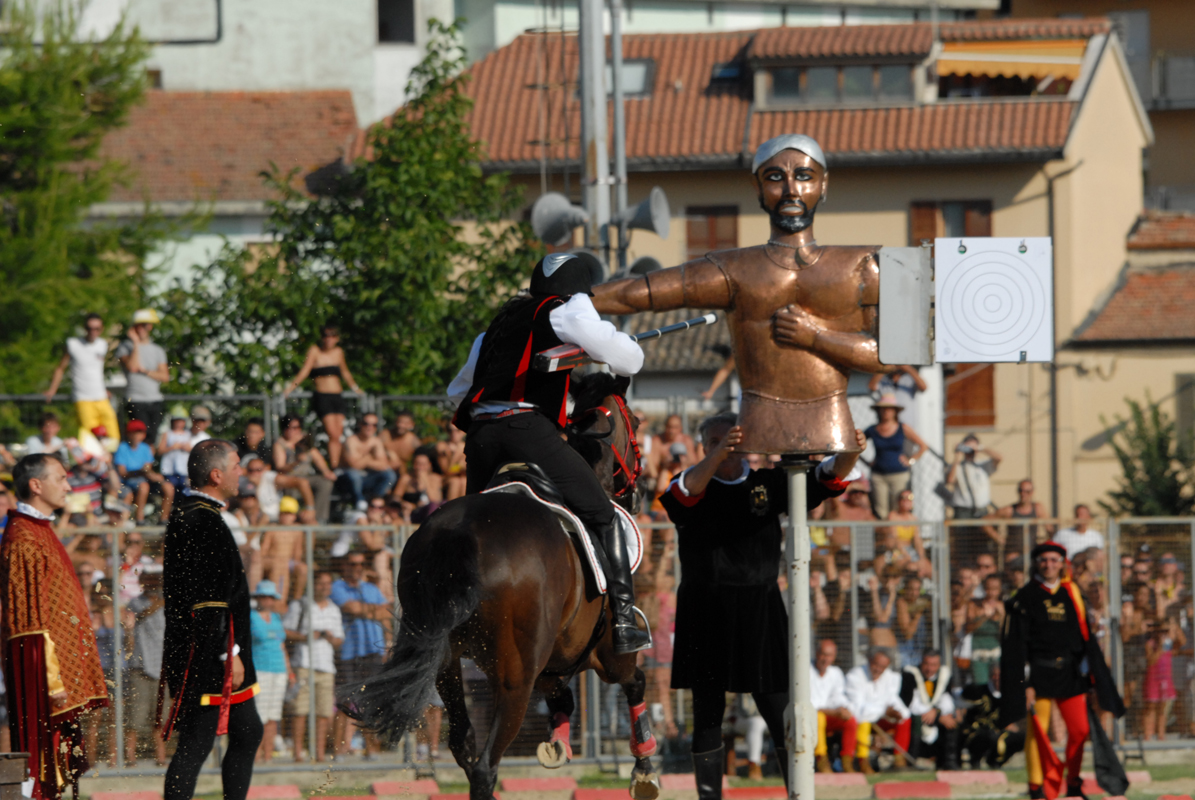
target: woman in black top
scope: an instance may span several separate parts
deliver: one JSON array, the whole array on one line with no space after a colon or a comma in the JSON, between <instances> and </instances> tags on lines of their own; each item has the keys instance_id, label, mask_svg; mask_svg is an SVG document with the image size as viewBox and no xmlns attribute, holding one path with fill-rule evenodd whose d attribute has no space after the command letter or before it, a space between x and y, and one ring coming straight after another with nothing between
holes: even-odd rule
<instances>
[{"instance_id":1,"label":"woman in black top","mask_svg":"<svg viewBox=\"0 0 1195 800\"><path fill-rule=\"evenodd\" d=\"M778 517L788 511L787 475L783 469L751 470L733 449L743 439L734 414L719 414L704 421L701 428L707 454L703 460L677 477L660 499L676 528L682 573L677 595L672 687L693 690L694 730L692 747L700 800L712 800L721 796L721 728L725 692L750 692L771 731L774 745L784 742L783 712L788 698L787 614L778 584L783 536ZM808 507L813 508L828 498L843 493L858 456L854 452L826 460L808 474ZM861 432L855 432L860 451L866 443ZM778 748L777 760L784 761L783 748Z\"/></svg>"},{"instance_id":2,"label":"woman in black top","mask_svg":"<svg viewBox=\"0 0 1195 800\"><path fill-rule=\"evenodd\" d=\"M309 348L303 365L298 374L283 391L284 396L293 391L310 376L315 383L311 409L323 423L328 437L328 460L332 470L339 466L345 418L342 378L359 395L361 390L349 370L343 350L339 346L340 332L335 325L326 325L322 328L320 343Z\"/></svg>"}]
</instances>

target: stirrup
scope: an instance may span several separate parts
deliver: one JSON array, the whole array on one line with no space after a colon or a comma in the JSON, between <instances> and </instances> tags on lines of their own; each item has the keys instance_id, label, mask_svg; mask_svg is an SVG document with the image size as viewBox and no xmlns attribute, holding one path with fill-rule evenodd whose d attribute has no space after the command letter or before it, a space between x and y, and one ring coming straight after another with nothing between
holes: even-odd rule
<instances>
[{"instance_id":1,"label":"stirrup","mask_svg":"<svg viewBox=\"0 0 1195 800\"><path fill-rule=\"evenodd\" d=\"M649 648L653 646L652 639L649 632L640 630L637 626L625 625L614 625L612 628L612 642L614 646L615 653L619 655L625 655L641 651ZM618 641L618 634L620 629L629 631L631 636L635 636L637 634L646 635L646 640L634 645L628 649L625 647L620 647Z\"/></svg>"}]
</instances>

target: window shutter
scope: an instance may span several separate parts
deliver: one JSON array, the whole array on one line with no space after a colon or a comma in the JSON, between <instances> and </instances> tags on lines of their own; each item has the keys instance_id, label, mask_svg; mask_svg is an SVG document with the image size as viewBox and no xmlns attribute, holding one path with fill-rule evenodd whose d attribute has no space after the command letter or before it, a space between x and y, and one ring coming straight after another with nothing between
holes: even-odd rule
<instances>
[{"instance_id":1,"label":"window shutter","mask_svg":"<svg viewBox=\"0 0 1195 800\"><path fill-rule=\"evenodd\" d=\"M937 204L932 202L915 202L910 204L909 221L909 246L920 246L922 238L932 242L939 234L939 214Z\"/></svg>"},{"instance_id":2,"label":"window shutter","mask_svg":"<svg viewBox=\"0 0 1195 800\"><path fill-rule=\"evenodd\" d=\"M953 374L946 377L946 429L951 430L970 430L976 428L989 428L995 426L994 393L994 364L953 364Z\"/></svg>"}]
</instances>

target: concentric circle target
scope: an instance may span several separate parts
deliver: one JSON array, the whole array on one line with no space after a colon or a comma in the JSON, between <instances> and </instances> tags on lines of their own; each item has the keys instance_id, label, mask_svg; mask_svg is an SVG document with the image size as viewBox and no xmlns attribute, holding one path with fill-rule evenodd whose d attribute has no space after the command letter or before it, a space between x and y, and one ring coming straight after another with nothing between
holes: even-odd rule
<instances>
[{"instance_id":1,"label":"concentric circle target","mask_svg":"<svg viewBox=\"0 0 1195 800\"><path fill-rule=\"evenodd\" d=\"M939 319L956 342L975 353L995 357L1025 349L1046 318L1043 307L1048 293L1039 276L1026 262L1008 253L979 251L964 257L950 270L938 292Z\"/></svg>"}]
</instances>

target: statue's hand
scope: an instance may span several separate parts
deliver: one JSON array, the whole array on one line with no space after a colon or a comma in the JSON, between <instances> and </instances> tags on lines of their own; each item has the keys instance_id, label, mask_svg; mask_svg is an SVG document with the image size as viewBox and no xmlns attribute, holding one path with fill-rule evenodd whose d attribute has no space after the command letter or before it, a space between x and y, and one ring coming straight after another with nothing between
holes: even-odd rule
<instances>
[{"instance_id":1,"label":"statue's hand","mask_svg":"<svg viewBox=\"0 0 1195 800\"><path fill-rule=\"evenodd\" d=\"M773 317L773 337L780 344L808 349L812 349L817 335L822 329L815 319L798 305L791 304L778 310Z\"/></svg>"}]
</instances>

